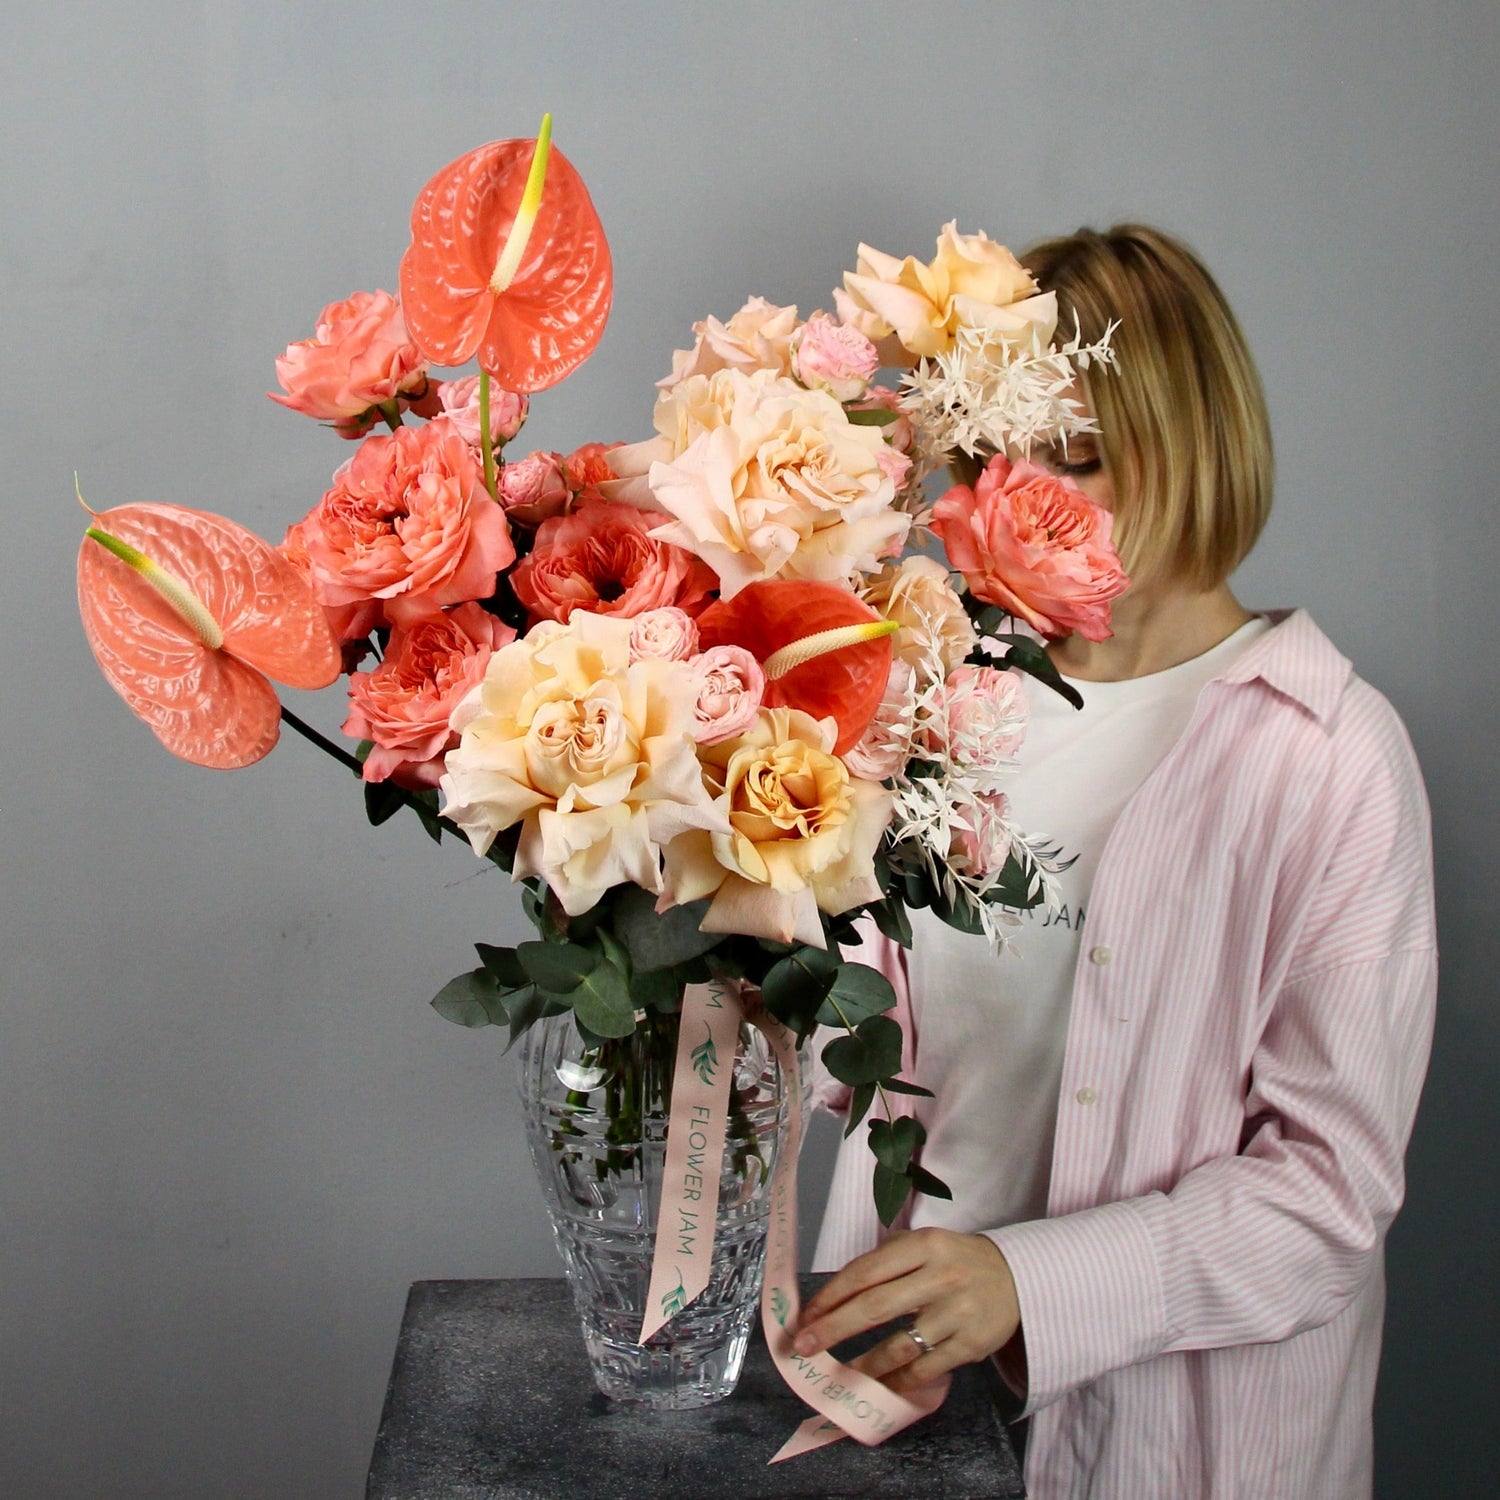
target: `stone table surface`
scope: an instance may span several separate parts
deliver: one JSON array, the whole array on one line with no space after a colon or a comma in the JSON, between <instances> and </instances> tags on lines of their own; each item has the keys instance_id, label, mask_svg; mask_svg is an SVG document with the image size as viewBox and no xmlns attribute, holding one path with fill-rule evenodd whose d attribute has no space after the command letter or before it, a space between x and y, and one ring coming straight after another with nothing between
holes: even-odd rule
<instances>
[{"instance_id":1,"label":"stone table surface","mask_svg":"<svg viewBox=\"0 0 1500 1500\"><path fill-rule=\"evenodd\" d=\"M974 1500L1025 1495L1017 1465L982 1366L958 1370L949 1399L941 1410L872 1450L847 1440L772 1467L767 1460L810 1412L777 1375L757 1327L738 1389L728 1400L690 1412L660 1413L609 1401L594 1386L567 1285L560 1277L498 1280L417 1282L409 1294L367 1484L367 1500L773 1500Z\"/></svg>"}]
</instances>

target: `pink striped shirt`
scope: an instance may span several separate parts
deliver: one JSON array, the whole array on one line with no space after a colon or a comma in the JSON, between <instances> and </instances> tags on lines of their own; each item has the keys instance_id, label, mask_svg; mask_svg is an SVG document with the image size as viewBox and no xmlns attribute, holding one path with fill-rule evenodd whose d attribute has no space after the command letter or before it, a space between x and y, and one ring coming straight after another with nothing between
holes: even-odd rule
<instances>
[{"instance_id":1,"label":"pink striped shirt","mask_svg":"<svg viewBox=\"0 0 1500 1500\"><path fill-rule=\"evenodd\" d=\"M1074 986L1046 1219L986 1231L1008 1258L1018 1289L1029 1371L1027 1485L1034 1500L1354 1500L1372 1492L1371 1414L1384 1307L1383 1238L1403 1196L1402 1161L1427 1063L1437 981L1428 812L1416 760L1396 714L1301 611L1287 614L1203 689L1188 729L1125 807L1100 860ZM832 1193L817 1262L831 1268L877 1241L866 1173L839 1172ZM921 1078L919 1036L911 1076Z\"/></svg>"}]
</instances>

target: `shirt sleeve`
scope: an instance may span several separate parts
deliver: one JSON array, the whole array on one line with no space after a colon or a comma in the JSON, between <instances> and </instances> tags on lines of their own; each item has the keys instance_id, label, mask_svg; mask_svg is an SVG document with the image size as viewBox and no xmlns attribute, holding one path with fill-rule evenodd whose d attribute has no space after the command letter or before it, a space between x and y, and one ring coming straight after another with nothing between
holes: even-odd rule
<instances>
[{"instance_id":1,"label":"shirt sleeve","mask_svg":"<svg viewBox=\"0 0 1500 1500\"><path fill-rule=\"evenodd\" d=\"M988 1232L1009 1262L1017 1286L1028 1363L1028 1413L1112 1370L1163 1354L1283 1339L1332 1320L1369 1280L1404 1192L1403 1158L1429 1056L1436 991L1426 804L1403 734L1399 745L1372 770L1366 757L1361 795L1347 799L1314 893L1308 898L1294 957L1271 1005L1254 1052L1245 1107L1245 1140L1239 1154L1207 1161L1187 1172L1172 1189Z\"/></svg>"}]
</instances>

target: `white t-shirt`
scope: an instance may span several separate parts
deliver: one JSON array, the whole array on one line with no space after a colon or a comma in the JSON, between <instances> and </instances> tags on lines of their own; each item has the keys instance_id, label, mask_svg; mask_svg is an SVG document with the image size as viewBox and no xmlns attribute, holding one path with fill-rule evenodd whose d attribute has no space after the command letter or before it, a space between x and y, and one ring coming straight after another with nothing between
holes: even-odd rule
<instances>
[{"instance_id":1,"label":"white t-shirt","mask_svg":"<svg viewBox=\"0 0 1500 1500\"><path fill-rule=\"evenodd\" d=\"M1074 862L1059 876L1061 907L1024 913L1013 937L1019 954L993 955L983 938L956 931L925 911L913 913L914 942L909 957L910 989L918 1043L914 1078L937 1096L917 1101L917 1113L929 1132L922 1163L953 1188L954 1201L916 1197L910 1223L972 1231L1045 1217L1054 1131L1075 971L1087 934L1087 908L1092 882L1107 838L1127 801L1163 759L1189 723L1200 690L1271 624L1257 616L1210 651L1162 672L1119 682L1077 682L1086 702L1080 711L1040 683L1027 682L1030 721L1020 755L1021 769L1007 788L1014 822L1029 835L1043 837ZM867 1151L862 1131L850 1140Z\"/></svg>"}]
</instances>

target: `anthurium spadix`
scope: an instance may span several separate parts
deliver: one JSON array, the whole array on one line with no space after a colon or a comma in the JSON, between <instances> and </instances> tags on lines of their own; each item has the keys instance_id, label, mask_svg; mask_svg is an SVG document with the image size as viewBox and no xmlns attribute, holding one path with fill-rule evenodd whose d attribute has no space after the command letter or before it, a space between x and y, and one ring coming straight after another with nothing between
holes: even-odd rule
<instances>
[{"instance_id":1,"label":"anthurium spadix","mask_svg":"<svg viewBox=\"0 0 1500 1500\"><path fill-rule=\"evenodd\" d=\"M602 335L614 294L612 264L603 229L581 177L560 151L551 146L551 116L544 117L538 138L493 142L464 155L441 170L422 188L411 213L412 240L400 266L401 305L409 334L430 363L451 368L476 357L481 370L511 392L532 393L557 384L592 353Z\"/></svg>"},{"instance_id":2,"label":"anthurium spadix","mask_svg":"<svg viewBox=\"0 0 1500 1500\"><path fill-rule=\"evenodd\" d=\"M134 504L94 515L78 555L78 596L85 633L104 676L169 751L193 763L224 770L249 764L267 755L279 737L281 705L267 677L294 688L317 689L336 681L342 669L338 644L306 577L275 548L239 525L214 515L167 504Z\"/></svg>"}]
</instances>

